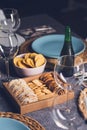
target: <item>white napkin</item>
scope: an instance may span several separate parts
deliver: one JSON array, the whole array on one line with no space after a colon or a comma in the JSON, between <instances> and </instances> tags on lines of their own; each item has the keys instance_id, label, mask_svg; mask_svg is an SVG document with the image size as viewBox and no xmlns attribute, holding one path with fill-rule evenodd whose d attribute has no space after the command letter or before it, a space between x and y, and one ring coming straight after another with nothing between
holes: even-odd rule
<instances>
[{"instance_id":1,"label":"white napkin","mask_svg":"<svg viewBox=\"0 0 87 130\"><path fill-rule=\"evenodd\" d=\"M23 37L18 34L16 34L16 35L18 39L18 46L20 46L24 41L25 43L25 41L24 37ZM8 34L1 31L0 32L0 37L9 37L8 36ZM7 44L7 41L5 41L7 39L3 39L5 40L3 41L2 40L2 38L0 38L0 42L2 42L6 42ZM14 43L15 45L15 40Z\"/></svg>"},{"instance_id":2,"label":"white napkin","mask_svg":"<svg viewBox=\"0 0 87 130\"><path fill-rule=\"evenodd\" d=\"M6 19L4 13L2 9L0 9L0 21L5 20Z\"/></svg>"}]
</instances>

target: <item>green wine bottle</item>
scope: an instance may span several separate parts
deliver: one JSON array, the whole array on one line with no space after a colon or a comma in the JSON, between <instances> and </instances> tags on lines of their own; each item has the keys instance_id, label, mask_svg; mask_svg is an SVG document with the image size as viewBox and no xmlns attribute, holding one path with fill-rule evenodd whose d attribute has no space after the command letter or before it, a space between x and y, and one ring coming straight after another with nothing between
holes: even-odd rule
<instances>
[{"instance_id":1,"label":"green wine bottle","mask_svg":"<svg viewBox=\"0 0 87 130\"><path fill-rule=\"evenodd\" d=\"M60 56L65 55L74 55L74 49L73 51L72 41L71 30L69 26L66 26L65 31L65 35L64 44L62 48Z\"/></svg>"},{"instance_id":2,"label":"green wine bottle","mask_svg":"<svg viewBox=\"0 0 87 130\"><path fill-rule=\"evenodd\" d=\"M68 77L73 75L73 67L69 67L75 65L74 64L74 52L72 44L72 41L71 30L69 26L66 26L65 31L65 36L63 48L62 48L60 56L64 56L63 57L61 63L63 66L68 66L68 67L64 67L62 68L62 72L64 76ZM67 56L64 57L65 54Z\"/></svg>"}]
</instances>

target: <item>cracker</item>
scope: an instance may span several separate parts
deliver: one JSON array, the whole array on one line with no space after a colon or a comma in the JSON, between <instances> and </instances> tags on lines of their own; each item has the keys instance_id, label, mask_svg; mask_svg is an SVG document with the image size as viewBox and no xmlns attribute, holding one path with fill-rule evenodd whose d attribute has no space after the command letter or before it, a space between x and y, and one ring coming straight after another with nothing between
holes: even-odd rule
<instances>
[{"instance_id":1,"label":"cracker","mask_svg":"<svg viewBox=\"0 0 87 130\"><path fill-rule=\"evenodd\" d=\"M24 55L24 59L26 59L30 57L31 53L27 53Z\"/></svg>"},{"instance_id":2,"label":"cracker","mask_svg":"<svg viewBox=\"0 0 87 130\"><path fill-rule=\"evenodd\" d=\"M15 57L14 59L14 63L17 67L17 62L20 61L22 61L22 58L20 57Z\"/></svg>"},{"instance_id":3,"label":"cracker","mask_svg":"<svg viewBox=\"0 0 87 130\"><path fill-rule=\"evenodd\" d=\"M51 92L51 91L45 88L41 91L46 94L50 94Z\"/></svg>"},{"instance_id":4,"label":"cracker","mask_svg":"<svg viewBox=\"0 0 87 130\"><path fill-rule=\"evenodd\" d=\"M21 68L28 68L28 66L23 63L23 59L17 62L17 66Z\"/></svg>"},{"instance_id":5,"label":"cracker","mask_svg":"<svg viewBox=\"0 0 87 130\"><path fill-rule=\"evenodd\" d=\"M40 80L36 79L32 80L32 82L38 86L41 86L42 84L42 82Z\"/></svg>"},{"instance_id":6,"label":"cracker","mask_svg":"<svg viewBox=\"0 0 87 130\"><path fill-rule=\"evenodd\" d=\"M33 102L38 100L37 96L34 92L27 84L25 81L26 80L21 79L17 80L13 79L15 80L10 81L9 86L11 87L9 87L15 98L19 100L18 101L22 104L26 104L24 103L26 100L27 104L29 100L29 103L32 102ZM10 86L15 86L13 88Z\"/></svg>"},{"instance_id":7,"label":"cracker","mask_svg":"<svg viewBox=\"0 0 87 130\"><path fill-rule=\"evenodd\" d=\"M31 53L30 56L30 58L34 59L38 54L36 53Z\"/></svg>"},{"instance_id":8,"label":"cracker","mask_svg":"<svg viewBox=\"0 0 87 130\"><path fill-rule=\"evenodd\" d=\"M30 68L38 67L44 64L46 60L44 56L42 54L32 53L27 53L22 57L15 57L14 60L14 64L19 67L22 68L27 68L32 67Z\"/></svg>"},{"instance_id":9,"label":"cracker","mask_svg":"<svg viewBox=\"0 0 87 130\"><path fill-rule=\"evenodd\" d=\"M78 104L80 111L81 111L84 118L87 119L87 110L86 106L87 108L86 104L87 100L86 102L87 98L87 88L86 88L80 92L80 95L78 101L79 104ZM86 97L85 98L85 96L86 96Z\"/></svg>"},{"instance_id":10,"label":"cracker","mask_svg":"<svg viewBox=\"0 0 87 130\"><path fill-rule=\"evenodd\" d=\"M39 54L35 56L35 61L37 61L39 59L43 59L44 60L45 59L43 55L41 54Z\"/></svg>"},{"instance_id":11,"label":"cracker","mask_svg":"<svg viewBox=\"0 0 87 130\"><path fill-rule=\"evenodd\" d=\"M25 61L26 64L33 68L34 67L35 67L33 59L29 58L28 57Z\"/></svg>"},{"instance_id":12,"label":"cracker","mask_svg":"<svg viewBox=\"0 0 87 130\"><path fill-rule=\"evenodd\" d=\"M38 67L44 64L45 63L45 59L37 59L39 60L35 61L35 67Z\"/></svg>"}]
</instances>

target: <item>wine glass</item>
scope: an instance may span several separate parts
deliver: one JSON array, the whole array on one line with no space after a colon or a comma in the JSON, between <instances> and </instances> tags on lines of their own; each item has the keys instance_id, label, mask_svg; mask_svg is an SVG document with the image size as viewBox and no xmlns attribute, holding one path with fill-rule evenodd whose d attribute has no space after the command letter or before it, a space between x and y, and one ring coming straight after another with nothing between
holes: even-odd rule
<instances>
[{"instance_id":1,"label":"wine glass","mask_svg":"<svg viewBox=\"0 0 87 130\"><path fill-rule=\"evenodd\" d=\"M62 109L59 104L59 106L56 106L57 102L57 95L55 98L53 102L53 106L52 110L53 110L52 112L53 116L52 116L55 122L57 121L56 125L57 124L59 126L58 124L62 122L66 128L65 127L63 128L68 129L68 127L74 127L76 126L74 125L71 126L72 122L72 120L76 119L75 115L74 117L74 113L72 105L68 99L68 91L69 91L73 90L75 94L75 91L80 89L81 84L83 83L84 77L84 66L82 58L78 57L76 57L73 55L64 55L59 58L55 64L54 69L54 77L57 85L63 89L66 90L66 95L67 93L66 99L66 103L65 101L64 105ZM63 120L64 118L63 123L61 120L59 116L62 116ZM63 82L59 82L59 78L61 81ZM67 125L67 126L65 125L66 123ZM65 83L66 85L63 84ZM60 98L59 100L61 100ZM75 104L74 102L73 104ZM57 94L57 91L56 92ZM63 110L60 110L61 109Z\"/></svg>"},{"instance_id":2,"label":"wine glass","mask_svg":"<svg viewBox=\"0 0 87 130\"><path fill-rule=\"evenodd\" d=\"M18 40L15 34L11 33L13 34L8 34L8 37L7 35L0 37L0 54L3 59L4 59L6 67L7 77L5 80L5 81L9 81L10 80L9 75L9 62L17 53L19 48L18 44Z\"/></svg>"},{"instance_id":3,"label":"wine glass","mask_svg":"<svg viewBox=\"0 0 87 130\"><path fill-rule=\"evenodd\" d=\"M0 9L0 17L1 15L0 20L0 28L3 32L8 33L16 32L20 26L20 19L17 9L11 8L3 8L5 9Z\"/></svg>"}]
</instances>

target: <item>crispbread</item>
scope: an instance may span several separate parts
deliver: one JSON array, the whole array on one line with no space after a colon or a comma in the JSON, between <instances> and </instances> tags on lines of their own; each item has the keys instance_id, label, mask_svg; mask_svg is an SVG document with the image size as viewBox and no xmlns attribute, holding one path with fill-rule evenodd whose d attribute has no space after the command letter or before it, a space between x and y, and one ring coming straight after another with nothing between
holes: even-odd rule
<instances>
[{"instance_id":1,"label":"crispbread","mask_svg":"<svg viewBox=\"0 0 87 130\"><path fill-rule=\"evenodd\" d=\"M32 82L38 86L41 86L42 84L42 82L38 79L34 79Z\"/></svg>"},{"instance_id":2,"label":"crispbread","mask_svg":"<svg viewBox=\"0 0 87 130\"><path fill-rule=\"evenodd\" d=\"M27 53L24 55L24 59L25 59L29 58L31 53Z\"/></svg>"},{"instance_id":3,"label":"crispbread","mask_svg":"<svg viewBox=\"0 0 87 130\"><path fill-rule=\"evenodd\" d=\"M41 54L33 53L27 53L22 57L15 57L14 60L13 60L15 65L21 68L33 68L38 67L44 64L46 61L45 57Z\"/></svg>"},{"instance_id":4,"label":"crispbread","mask_svg":"<svg viewBox=\"0 0 87 130\"><path fill-rule=\"evenodd\" d=\"M33 59L29 58L28 58L26 59L25 60L25 64L26 64L33 68L34 67L35 67Z\"/></svg>"},{"instance_id":5,"label":"crispbread","mask_svg":"<svg viewBox=\"0 0 87 130\"><path fill-rule=\"evenodd\" d=\"M23 58L22 60L18 60L17 62L17 66L21 68L28 68L28 67L25 63L24 65Z\"/></svg>"},{"instance_id":6,"label":"crispbread","mask_svg":"<svg viewBox=\"0 0 87 130\"><path fill-rule=\"evenodd\" d=\"M41 80L37 79L35 79L33 80L28 82L27 84L28 84L30 88L32 88L35 94L37 95L38 99L38 100L47 99L45 98L51 97L55 94L49 90L46 85L47 84L44 84Z\"/></svg>"},{"instance_id":7,"label":"crispbread","mask_svg":"<svg viewBox=\"0 0 87 130\"><path fill-rule=\"evenodd\" d=\"M60 88L59 94L59 95L63 95L61 94L66 92L61 88L60 87L60 86L57 85L55 81L53 73L48 73L50 72L42 74L39 78L41 80L46 84L47 88L53 92L57 91L59 88ZM58 79L60 83L61 81L61 84L65 86L66 85L68 84L64 83L59 77L59 79Z\"/></svg>"},{"instance_id":8,"label":"crispbread","mask_svg":"<svg viewBox=\"0 0 87 130\"><path fill-rule=\"evenodd\" d=\"M23 59L20 57L15 57L14 59L14 63L17 67L18 65L18 61L21 61Z\"/></svg>"},{"instance_id":9,"label":"crispbread","mask_svg":"<svg viewBox=\"0 0 87 130\"><path fill-rule=\"evenodd\" d=\"M11 91L16 99L21 103L19 104L25 105L25 104L33 102L38 101L38 97L37 96L34 92L27 84L25 81L26 80L20 79L13 79L15 80L11 80L9 83L9 86L8 86Z\"/></svg>"},{"instance_id":10,"label":"crispbread","mask_svg":"<svg viewBox=\"0 0 87 130\"><path fill-rule=\"evenodd\" d=\"M87 103L86 105L87 99L87 88L86 88L84 89L80 92L80 94L78 100L78 104L80 111L81 111L84 118L87 119Z\"/></svg>"},{"instance_id":11,"label":"crispbread","mask_svg":"<svg viewBox=\"0 0 87 130\"><path fill-rule=\"evenodd\" d=\"M30 58L34 59L35 57L36 56L39 54L35 53L31 53L30 56Z\"/></svg>"},{"instance_id":12,"label":"crispbread","mask_svg":"<svg viewBox=\"0 0 87 130\"><path fill-rule=\"evenodd\" d=\"M37 61L39 59L44 60L44 56L41 54L39 54L35 56L35 61Z\"/></svg>"}]
</instances>

